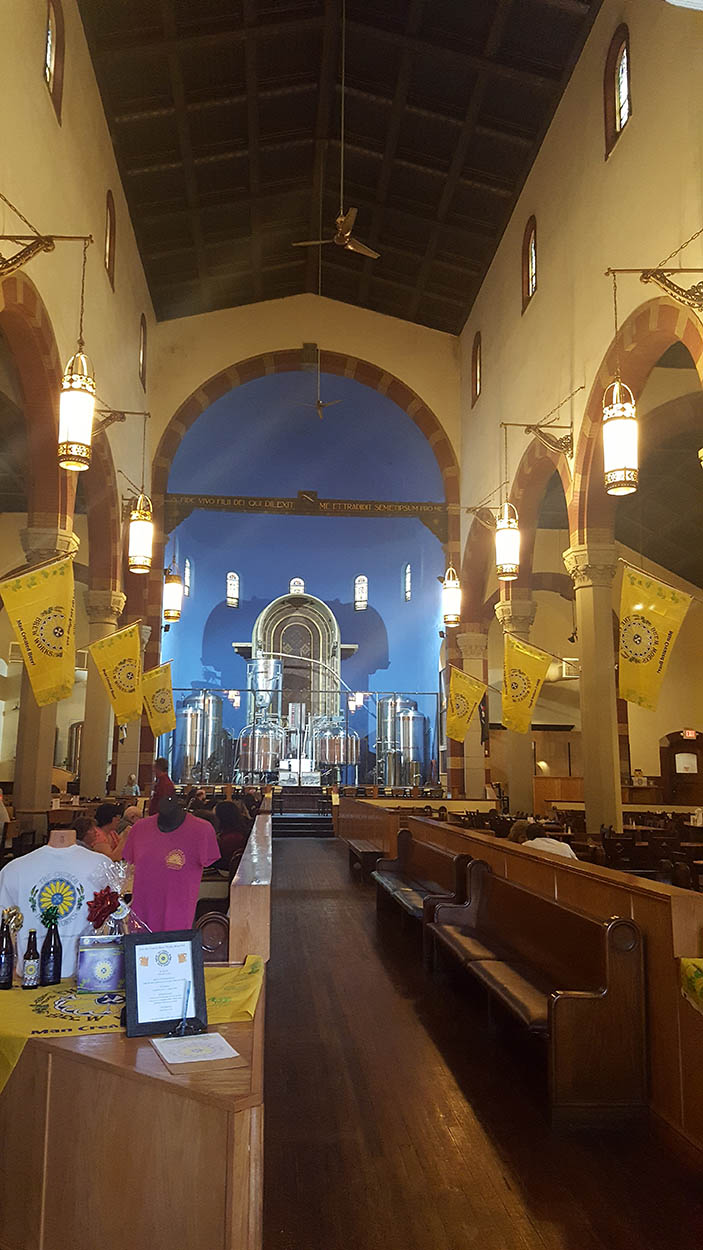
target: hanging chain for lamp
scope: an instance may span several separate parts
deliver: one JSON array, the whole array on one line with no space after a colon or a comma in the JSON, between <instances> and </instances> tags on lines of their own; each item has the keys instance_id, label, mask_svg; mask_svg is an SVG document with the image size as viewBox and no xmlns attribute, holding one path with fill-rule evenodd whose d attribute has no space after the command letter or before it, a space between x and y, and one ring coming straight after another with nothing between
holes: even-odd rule
<instances>
[{"instance_id":1,"label":"hanging chain for lamp","mask_svg":"<svg viewBox=\"0 0 703 1250\"><path fill-rule=\"evenodd\" d=\"M129 530L128 567L132 573L146 574L151 570L153 550L153 539L154 529L152 501L145 491L146 457L146 432L148 415L145 411L143 426L142 459L141 490L130 514Z\"/></svg>"},{"instance_id":2,"label":"hanging chain for lamp","mask_svg":"<svg viewBox=\"0 0 703 1250\"><path fill-rule=\"evenodd\" d=\"M603 416L602 421L603 443L604 481L606 492L615 496L625 495L635 492L638 486L638 428L634 396L630 388L621 379L621 348L618 318L617 287L617 274L610 269L613 285L613 308L615 339L615 378L606 389L603 398Z\"/></svg>"}]
</instances>

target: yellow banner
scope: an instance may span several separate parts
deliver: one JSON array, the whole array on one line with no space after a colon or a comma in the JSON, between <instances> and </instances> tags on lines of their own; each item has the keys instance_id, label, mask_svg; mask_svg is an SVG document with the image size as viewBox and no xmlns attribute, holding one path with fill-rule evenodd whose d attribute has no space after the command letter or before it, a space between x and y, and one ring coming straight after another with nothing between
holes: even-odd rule
<instances>
[{"instance_id":1,"label":"yellow banner","mask_svg":"<svg viewBox=\"0 0 703 1250\"><path fill-rule=\"evenodd\" d=\"M446 732L448 737L463 742L470 723L487 689L486 684L452 666L451 670L449 696L446 714Z\"/></svg>"},{"instance_id":2,"label":"yellow banner","mask_svg":"<svg viewBox=\"0 0 703 1250\"><path fill-rule=\"evenodd\" d=\"M624 568L621 594L619 644L619 694L621 698L651 710L656 708L662 682L676 638L691 602L691 596L669 586L628 565Z\"/></svg>"},{"instance_id":3,"label":"yellow banner","mask_svg":"<svg viewBox=\"0 0 703 1250\"><path fill-rule=\"evenodd\" d=\"M532 714L551 662L551 657L544 652L506 633L504 651L504 674L502 700L502 720L505 727L519 733L528 733L531 726Z\"/></svg>"},{"instance_id":4,"label":"yellow banner","mask_svg":"<svg viewBox=\"0 0 703 1250\"><path fill-rule=\"evenodd\" d=\"M116 719L121 725L140 718L142 709L141 643L138 622L89 645L89 650L103 681L111 702Z\"/></svg>"},{"instance_id":5,"label":"yellow banner","mask_svg":"<svg viewBox=\"0 0 703 1250\"><path fill-rule=\"evenodd\" d=\"M170 661L143 674L142 689L144 708L148 718L150 727L155 738L175 730L176 720L172 689Z\"/></svg>"},{"instance_id":6,"label":"yellow banner","mask_svg":"<svg viewBox=\"0 0 703 1250\"><path fill-rule=\"evenodd\" d=\"M46 566L0 582L0 592L11 624L20 647L35 699L39 706L45 706L71 695L75 677L74 586L73 561L68 557Z\"/></svg>"}]
</instances>

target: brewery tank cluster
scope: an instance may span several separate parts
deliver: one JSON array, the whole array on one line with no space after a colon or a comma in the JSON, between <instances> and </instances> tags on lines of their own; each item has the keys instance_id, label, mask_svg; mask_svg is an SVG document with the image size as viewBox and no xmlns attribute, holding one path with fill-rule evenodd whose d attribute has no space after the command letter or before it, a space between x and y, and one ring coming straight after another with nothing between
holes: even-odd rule
<instances>
[{"instance_id":1,"label":"brewery tank cluster","mask_svg":"<svg viewBox=\"0 0 703 1250\"><path fill-rule=\"evenodd\" d=\"M417 702L406 697L392 695L379 699L377 715L377 741L376 752L378 780L380 784L394 786L423 785L427 779L428 740L429 730L428 718L418 710Z\"/></svg>"},{"instance_id":2,"label":"brewery tank cluster","mask_svg":"<svg viewBox=\"0 0 703 1250\"><path fill-rule=\"evenodd\" d=\"M247 663L247 686L249 697L249 721L239 733L237 770L242 778L261 778L277 772L281 761L285 754L285 732L280 719L282 680L282 664L280 659L259 656Z\"/></svg>"}]
</instances>

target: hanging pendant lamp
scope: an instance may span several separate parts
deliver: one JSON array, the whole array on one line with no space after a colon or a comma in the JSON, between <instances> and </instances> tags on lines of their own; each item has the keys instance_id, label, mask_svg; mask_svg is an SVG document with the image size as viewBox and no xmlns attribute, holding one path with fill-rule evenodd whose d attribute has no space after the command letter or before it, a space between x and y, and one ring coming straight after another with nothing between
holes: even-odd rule
<instances>
[{"instance_id":1,"label":"hanging pendant lamp","mask_svg":"<svg viewBox=\"0 0 703 1250\"><path fill-rule=\"evenodd\" d=\"M138 497L130 513L128 551L128 566L130 571L134 573L145 574L150 571L152 562L153 538L154 528L151 499L142 492Z\"/></svg>"},{"instance_id":2,"label":"hanging pendant lamp","mask_svg":"<svg viewBox=\"0 0 703 1250\"><path fill-rule=\"evenodd\" d=\"M442 608L444 625L451 628L457 627L460 623L461 617L461 600L462 596L460 582L455 568L451 565L447 568L442 585Z\"/></svg>"},{"instance_id":3,"label":"hanging pendant lamp","mask_svg":"<svg viewBox=\"0 0 703 1250\"><path fill-rule=\"evenodd\" d=\"M176 566L174 562L165 572L163 594L163 619L170 624L180 620L183 596L183 582Z\"/></svg>"},{"instance_id":4,"label":"hanging pendant lamp","mask_svg":"<svg viewBox=\"0 0 703 1250\"><path fill-rule=\"evenodd\" d=\"M603 442L604 480L606 492L615 496L625 495L636 492L638 488L638 426L635 400L632 391L621 379L617 297L617 275L612 271L616 362L615 379L606 389L603 398L603 416L602 420Z\"/></svg>"},{"instance_id":5,"label":"hanging pendant lamp","mask_svg":"<svg viewBox=\"0 0 703 1250\"><path fill-rule=\"evenodd\" d=\"M61 468L76 472L87 470L91 462L92 437L96 395L96 384L92 365L84 350L83 329L87 251L89 241L85 239L83 250L78 345L77 350L67 362L61 385L59 412L58 461Z\"/></svg>"},{"instance_id":6,"label":"hanging pendant lamp","mask_svg":"<svg viewBox=\"0 0 703 1250\"><path fill-rule=\"evenodd\" d=\"M507 502L503 504L496 520L495 547L496 557L496 571L498 579L502 581L511 581L517 579L519 572L520 548L520 539L519 520L517 510L513 504Z\"/></svg>"}]
</instances>

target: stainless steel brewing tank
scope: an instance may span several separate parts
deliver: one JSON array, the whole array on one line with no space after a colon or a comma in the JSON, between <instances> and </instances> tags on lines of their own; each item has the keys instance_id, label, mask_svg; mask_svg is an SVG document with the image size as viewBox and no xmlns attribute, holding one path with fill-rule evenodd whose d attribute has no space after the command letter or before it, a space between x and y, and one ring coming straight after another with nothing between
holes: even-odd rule
<instances>
[{"instance_id":1,"label":"stainless steel brewing tank","mask_svg":"<svg viewBox=\"0 0 703 1250\"><path fill-rule=\"evenodd\" d=\"M405 709L417 711L417 703L407 698L394 695L379 698L377 710L377 743L387 750L398 749L398 717L400 712Z\"/></svg>"},{"instance_id":2,"label":"stainless steel brewing tank","mask_svg":"<svg viewBox=\"0 0 703 1250\"><path fill-rule=\"evenodd\" d=\"M346 757L345 762L350 765L358 765L360 756L360 738L358 733L354 730L348 730L346 742Z\"/></svg>"},{"instance_id":3,"label":"stainless steel brewing tank","mask_svg":"<svg viewBox=\"0 0 703 1250\"><path fill-rule=\"evenodd\" d=\"M277 770L281 759L284 753L285 735L283 728L275 722L268 719L246 725L239 735L239 768L241 773L269 773Z\"/></svg>"},{"instance_id":4,"label":"stainless steel brewing tank","mask_svg":"<svg viewBox=\"0 0 703 1250\"><path fill-rule=\"evenodd\" d=\"M209 759L218 753L221 745L223 709L221 697L210 692L201 691L187 697L177 712L177 767L178 779L183 782L193 779L202 780L201 774Z\"/></svg>"},{"instance_id":5,"label":"stainless steel brewing tank","mask_svg":"<svg viewBox=\"0 0 703 1250\"><path fill-rule=\"evenodd\" d=\"M338 717L322 717L315 728L314 737L314 748L316 764L325 767L337 765L344 765L346 761L346 732L343 719Z\"/></svg>"}]
</instances>

